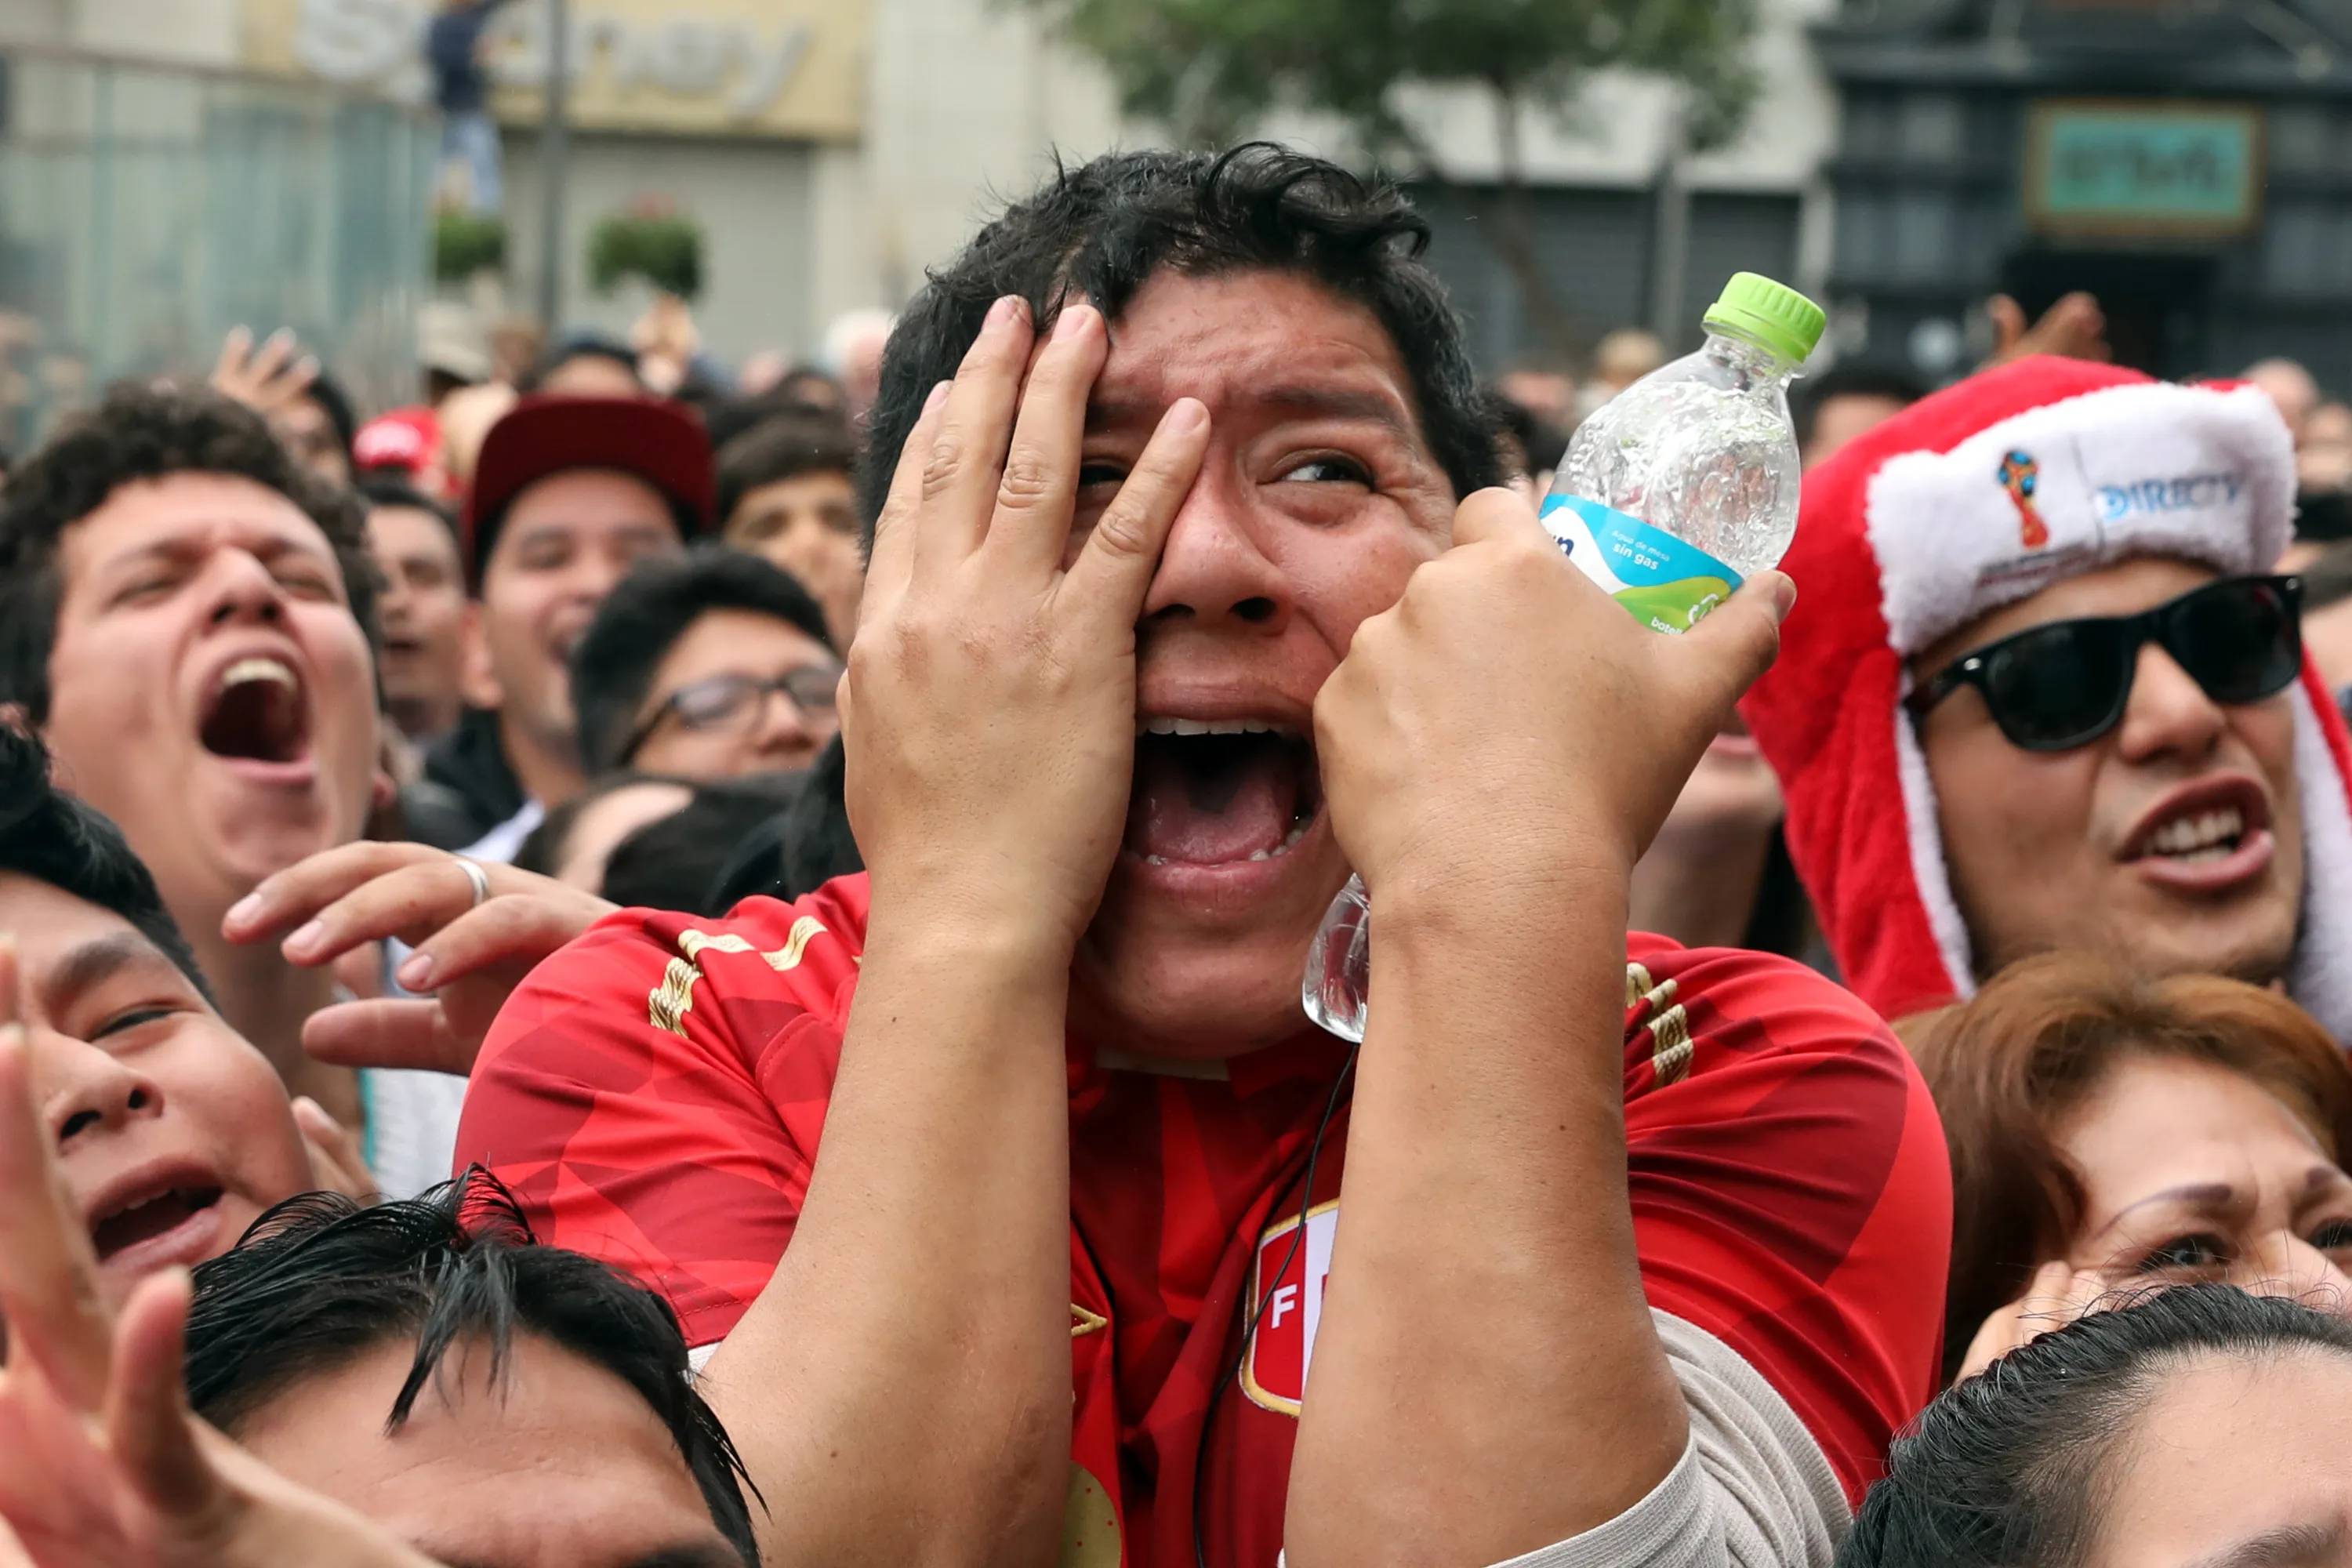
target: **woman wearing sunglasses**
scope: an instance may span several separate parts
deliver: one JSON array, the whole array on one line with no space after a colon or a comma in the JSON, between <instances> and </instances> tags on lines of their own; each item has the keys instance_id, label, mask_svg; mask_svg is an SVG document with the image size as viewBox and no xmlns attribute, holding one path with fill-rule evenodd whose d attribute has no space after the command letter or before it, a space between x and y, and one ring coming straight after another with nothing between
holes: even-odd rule
<instances>
[{"instance_id":1,"label":"woman wearing sunglasses","mask_svg":"<svg viewBox=\"0 0 2352 1568\"><path fill-rule=\"evenodd\" d=\"M1958 1001L2018 958L2059 948L2093 948L2154 973L2210 973L2287 987L2338 1039L2352 1038L2352 820L2345 784L2352 742L2302 654L2299 582L2271 571L2291 535L2294 479L2291 441L2270 402L2252 388L2179 386L2086 362L2032 357L1966 380L1885 423L1809 474L1797 542L1783 563L1801 590L1778 663L1742 708L1789 792L1789 846L1849 984L1893 1020L1914 1020Z\"/></svg>"}]
</instances>

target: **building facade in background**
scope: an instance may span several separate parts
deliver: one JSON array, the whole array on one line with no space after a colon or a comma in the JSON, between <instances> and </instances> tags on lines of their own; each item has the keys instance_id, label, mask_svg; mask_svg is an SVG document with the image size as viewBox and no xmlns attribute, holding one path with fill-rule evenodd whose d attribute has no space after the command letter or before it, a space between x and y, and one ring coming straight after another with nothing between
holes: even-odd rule
<instances>
[{"instance_id":1,"label":"building facade in background","mask_svg":"<svg viewBox=\"0 0 2352 1568\"><path fill-rule=\"evenodd\" d=\"M1567 307L1571 352L1629 324L1685 344L1724 276L1743 267L1785 278L1832 305L1831 353L1955 374L1984 352L1983 300L2007 290L2034 311L2071 287L2100 294L2122 357L2171 374L2234 369L2267 353L2303 356L2335 387L2352 386L2352 0L1759 0L1759 103L1733 144L1696 157L1679 151L1674 93L1653 80L1600 76L1561 121L1530 111L1520 126L1535 244L1551 294ZM604 217L653 201L696 219L707 234L701 328L722 358L771 349L807 357L839 312L902 303L1001 199L1030 190L1052 160L1153 142L1154 128L1123 121L1102 73L1047 38L1028 11L996 0L570 0L572 125L562 252L566 323L624 330L644 307L643 289L598 295L585 274L589 235ZM245 289L236 318L262 326L286 271L288 324L383 336L344 284L376 217L423 202L384 150L432 127L418 41L436 0L0 0L0 46L17 39L83 58L159 61L265 98L270 82L312 106L305 143L343 149L321 163L227 155L257 125L309 123L213 107L213 131L138 129L145 173L170 193L137 207L133 228L212 227L210 276ZM1489 242L1501 182L1492 104L1472 92L1421 94L1408 107L1436 162L1416 187L1438 231L1433 249L1489 371L1543 348L1516 279ZM544 0L508 0L492 28L493 104L505 130L510 300L527 308L539 267L541 171L536 142L548 38ZM29 83L0 103L16 137L0 165L0 282L48 270L41 310L74 292L73 266L6 248L28 190L53 229L73 222L74 164L28 149ZM226 215L266 209L271 178L316 191L310 221L243 226ZM1347 160L1358 154L1337 126L1283 118L1265 132ZM159 173L156 149L174 137L205 143L203 178ZM155 262L100 274L141 288L194 289ZM407 242L383 243L388 267L415 268Z\"/></svg>"},{"instance_id":2,"label":"building facade in background","mask_svg":"<svg viewBox=\"0 0 2352 1568\"><path fill-rule=\"evenodd\" d=\"M1831 289L1849 352L1942 375L1973 362L1970 315L1989 293L2009 292L2032 315L2073 289L2098 295L2118 359L2168 376L2231 373L2271 353L2297 357L2338 392L2352 386L2352 4L2336 0L2185 5L2181 0L1853 0L1816 32L1817 49L1842 100L1842 134L1826 171L1837 203Z\"/></svg>"}]
</instances>

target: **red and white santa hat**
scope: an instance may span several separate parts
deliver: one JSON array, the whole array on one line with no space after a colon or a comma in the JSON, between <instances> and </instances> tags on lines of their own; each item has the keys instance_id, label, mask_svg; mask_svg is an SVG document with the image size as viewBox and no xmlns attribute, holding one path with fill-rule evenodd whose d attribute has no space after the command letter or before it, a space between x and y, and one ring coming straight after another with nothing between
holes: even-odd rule
<instances>
[{"instance_id":1,"label":"red and white santa hat","mask_svg":"<svg viewBox=\"0 0 2352 1568\"><path fill-rule=\"evenodd\" d=\"M1743 713L1787 790L1787 843L1849 986L1890 1019L1971 995L1975 987L1968 932L1949 886L1932 781L1907 714L1908 658L1980 615L2065 578L2137 556L2179 557L2232 574L2269 571L2292 537L2295 466L2290 436L2266 395L2251 386L2187 386L2081 361L2036 356L1973 376L1917 404L1846 447L1806 477L1797 538L1781 565L1801 586L1777 665L1743 701ZM2309 661L2293 694L2306 870L2301 938L2289 982L2294 995L2341 1040L2352 1037L2352 740Z\"/></svg>"}]
</instances>

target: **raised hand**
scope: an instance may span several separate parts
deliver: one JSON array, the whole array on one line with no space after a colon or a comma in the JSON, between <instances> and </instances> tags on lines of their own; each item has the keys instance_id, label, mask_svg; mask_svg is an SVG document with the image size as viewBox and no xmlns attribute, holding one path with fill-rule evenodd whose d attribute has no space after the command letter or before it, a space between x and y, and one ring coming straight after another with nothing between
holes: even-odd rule
<instances>
[{"instance_id":1,"label":"raised hand","mask_svg":"<svg viewBox=\"0 0 2352 1568\"><path fill-rule=\"evenodd\" d=\"M290 331L280 328L257 348L250 330L239 326L228 333L209 379L213 388L268 416L276 417L301 401L320 368L315 357L298 353L298 342Z\"/></svg>"},{"instance_id":2,"label":"raised hand","mask_svg":"<svg viewBox=\"0 0 2352 1568\"><path fill-rule=\"evenodd\" d=\"M0 1318L7 1327L5 1367L0 1367L0 1568L255 1568L294 1562L343 1568L425 1568L425 1560L331 1501L293 1485L190 1414L183 1393L183 1335L191 1287L186 1271L173 1268L142 1282L117 1319L109 1313L89 1237L66 1191L32 1089L28 1049L17 1012L15 950L0 942Z\"/></svg>"},{"instance_id":3,"label":"raised hand","mask_svg":"<svg viewBox=\"0 0 2352 1568\"><path fill-rule=\"evenodd\" d=\"M305 1023L304 1047L320 1059L354 1067L419 1068L466 1075L499 1008L533 966L616 907L610 902L545 877L501 865L477 862L488 893L478 901L474 882L456 856L418 844L360 842L320 852L266 879L224 919L223 935L246 943L278 935L286 960L305 968L326 964L364 943L395 936L415 948L394 976L404 987L430 998L360 1000L322 1009Z\"/></svg>"},{"instance_id":4,"label":"raised hand","mask_svg":"<svg viewBox=\"0 0 2352 1568\"><path fill-rule=\"evenodd\" d=\"M1064 307L1050 341L1038 351L1024 304L1010 298L997 301L953 383L938 387L906 445L880 521L841 703L850 816L872 878L878 921L898 904L949 902L965 916L1059 948L1064 961L1097 907L1119 841L1132 773L1137 620L1159 553L1207 445L1208 414L1196 399L1176 400L1115 499L1087 536L1072 541L1087 400L1109 351L1104 318L1083 301Z\"/></svg>"},{"instance_id":5,"label":"raised hand","mask_svg":"<svg viewBox=\"0 0 2352 1568\"><path fill-rule=\"evenodd\" d=\"M1415 572L1397 605L1365 621L1315 704L1318 752L1335 832L1372 893L1400 878L1438 888L1463 875L1544 880L1560 868L1624 876L1649 843L1738 696L1769 665L1793 588L1779 573L1762 573L1686 635L1669 637L1643 626L1568 562L1525 500L1507 489L1484 489L1461 503L1452 549Z\"/></svg>"}]
</instances>

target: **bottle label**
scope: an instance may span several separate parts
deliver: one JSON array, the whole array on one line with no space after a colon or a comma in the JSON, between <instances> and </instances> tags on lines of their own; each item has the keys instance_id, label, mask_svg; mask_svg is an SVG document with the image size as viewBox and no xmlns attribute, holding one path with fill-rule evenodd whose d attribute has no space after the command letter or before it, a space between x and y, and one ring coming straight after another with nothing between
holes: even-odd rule
<instances>
[{"instance_id":1,"label":"bottle label","mask_svg":"<svg viewBox=\"0 0 2352 1568\"><path fill-rule=\"evenodd\" d=\"M1543 522L1575 564L1652 629L1676 635L1688 630L1739 586L1743 576L1719 559L1633 517L1583 498L1555 494L1547 497L1540 510Z\"/></svg>"}]
</instances>

